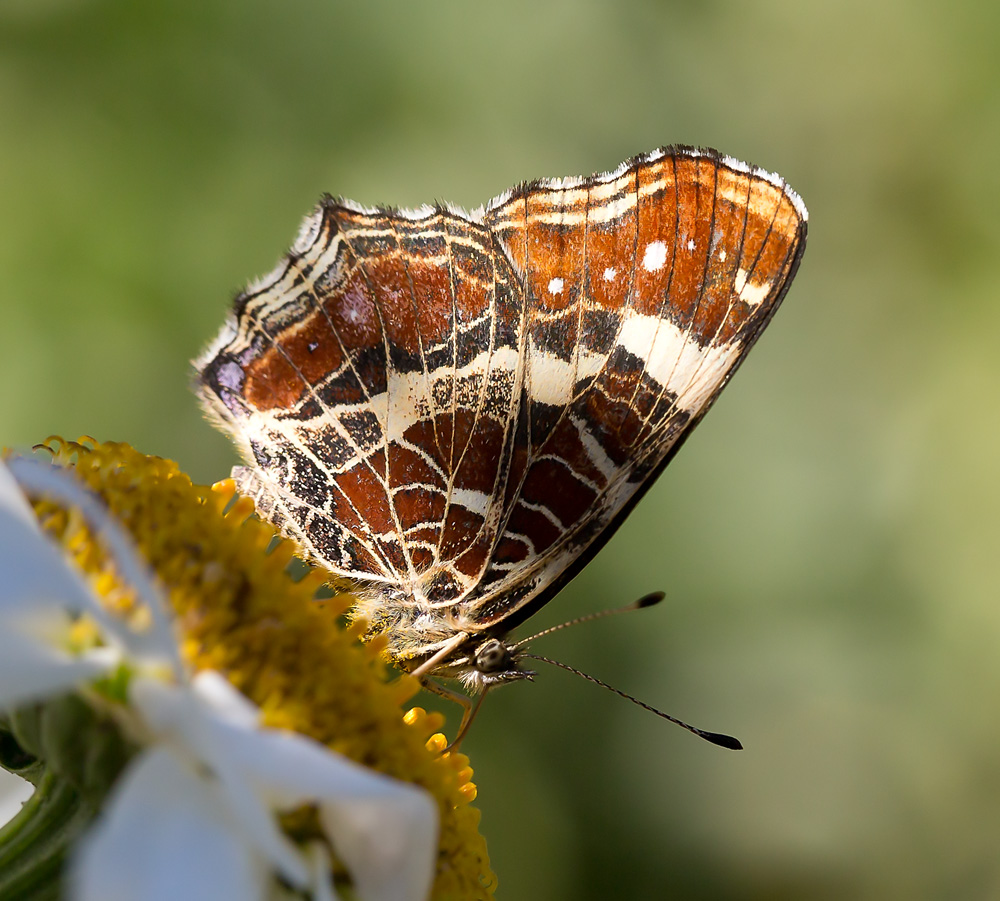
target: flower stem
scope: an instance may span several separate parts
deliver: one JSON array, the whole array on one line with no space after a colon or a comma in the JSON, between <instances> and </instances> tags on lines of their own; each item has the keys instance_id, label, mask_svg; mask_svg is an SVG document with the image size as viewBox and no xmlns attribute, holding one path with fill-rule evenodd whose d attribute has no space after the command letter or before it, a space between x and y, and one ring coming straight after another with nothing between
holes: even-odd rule
<instances>
[{"instance_id":1,"label":"flower stem","mask_svg":"<svg viewBox=\"0 0 1000 901\"><path fill-rule=\"evenodd\" d=\"M47 771L38 781L34 793L17 815L0 829L0 897L9 901L46 901L59 898L63 865L67 849L94 817L96 811L67 781Z\"/></svg>"},{"instance_id":2,"label":"flower stem","mask_svg":"<svg viewBox=\"0 0 1000 901\"><path fill-rule=\"evenodd\" d=\"M96 815L109 790L133 750L110 719L73 694L53 698L41 704L28 704L0 717L0 766L34 784L35 792L16 815L0 829L0 898L4 901L46 901L60 898L64 864L69 850Z\"/></svg>"}]
</instances>

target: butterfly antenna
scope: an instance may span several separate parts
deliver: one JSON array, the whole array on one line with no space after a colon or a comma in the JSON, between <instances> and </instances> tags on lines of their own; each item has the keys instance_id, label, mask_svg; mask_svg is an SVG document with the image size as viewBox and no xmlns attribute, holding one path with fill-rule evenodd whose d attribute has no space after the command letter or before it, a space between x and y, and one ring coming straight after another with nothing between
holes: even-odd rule
<instances>
[{"instance_id":1,"label":"butterfly antenna","mask_svg":"<svg viewBox=\"0 0 1000 901\"><path fill-rule=\"evenodd\" d=\"M593 676L558 661L534 654L524 653L521 656L541 661L566 670L602 687L650 712L675 724L709 742L731 750L742 750L743 746L739 740L729 735L702 730L661 711L614 687Z\"/></svg>"},{"instance_id":2,"label":"butterfly antenna","mask_svg":"<svg viewBox=\"0 0 1000 901\"><path fill-rule=\"evenodd\" d=\"M519 641L515 644L509 646L511 652L538 638L574 625L618 614L653 606L661 602L665 597L665 593L660 591L647 594L634 602L622 607L608 609L584 615L551 627Z\"/></svg>"}]
</instances>

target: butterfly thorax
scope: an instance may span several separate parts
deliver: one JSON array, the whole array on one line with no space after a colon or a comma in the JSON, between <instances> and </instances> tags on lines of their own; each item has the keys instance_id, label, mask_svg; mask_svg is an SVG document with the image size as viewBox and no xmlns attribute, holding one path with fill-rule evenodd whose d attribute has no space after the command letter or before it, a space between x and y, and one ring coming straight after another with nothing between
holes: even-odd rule
<instances>
[{"instance_id":1,"label":"butterfly thorax","mask_svg":"<svg viewBox=\"0 0 1000 901\"><path fill-rule=\"evenodd\" d=\"M384 655L395 666L407 672L426 670L420 674L436 678L460 679L466 689L474 694L500 683L532 678L534 673L520 667L518 649L508 644L504 635L493 635L475 628L463 615L459 604L430 605L401 590L368 587L357 590L358 601L351 614L356 619L364 619L369 625L363 639L368 641L382 635L387 641Z\"/></svg>"}]
</instances>

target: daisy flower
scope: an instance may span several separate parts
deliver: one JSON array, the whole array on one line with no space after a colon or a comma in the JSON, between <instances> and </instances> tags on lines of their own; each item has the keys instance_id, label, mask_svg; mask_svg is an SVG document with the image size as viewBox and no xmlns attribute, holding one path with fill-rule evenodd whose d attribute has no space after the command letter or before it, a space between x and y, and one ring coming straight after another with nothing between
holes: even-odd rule
<instances>
[{"instance_id":1,"label":"daisy flower","mask_svg":"<svg viewBox=\"0 0 1000 901\"><path fill-rule=\"evenodd\" d=\"M496 885L478 826L468 758L443 752L439 715L399 708L419 687L409 676L390 681L377 647L358 642L363 622L344 628L341 616L354 600L345 590L318 604L314 593L329 576L316 570L296 580L286 566L295 549L252 515L252 506L227 481L211 488L195 486L172 462L139 454L125 445L49 440L47 460L13 457L0 470L0 707L9 711L5 729L24 773L36 784L36 794L0 835L0 892L62 877L64 896L73 899L270 898L292 891L321 900L348 886L358 899L488 898Z\"/></svg>"}]
</instances>

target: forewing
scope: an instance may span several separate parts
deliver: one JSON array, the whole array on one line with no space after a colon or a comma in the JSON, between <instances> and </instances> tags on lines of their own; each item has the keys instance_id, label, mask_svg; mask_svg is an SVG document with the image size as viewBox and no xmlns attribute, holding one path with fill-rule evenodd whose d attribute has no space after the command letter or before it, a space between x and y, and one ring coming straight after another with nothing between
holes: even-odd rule
<instances>
[{"instance_id":1,"label":"forewing","mask_svg":"<svg viewBox=\"0 0 1000 901\"><path fill-rule=\"evenodd\" d=\"M506 629L530 613L601 547L718 394L779 305L805 246L806 208L780 178L708 151L677 147L634 160L609 175L528 185L492 202L483 219L500 239L522 281L527 310L523 414L517 432L502 529L483 579L466 604L467 619L483 629L502 620Z\"/></svg>"}]
</instances>

